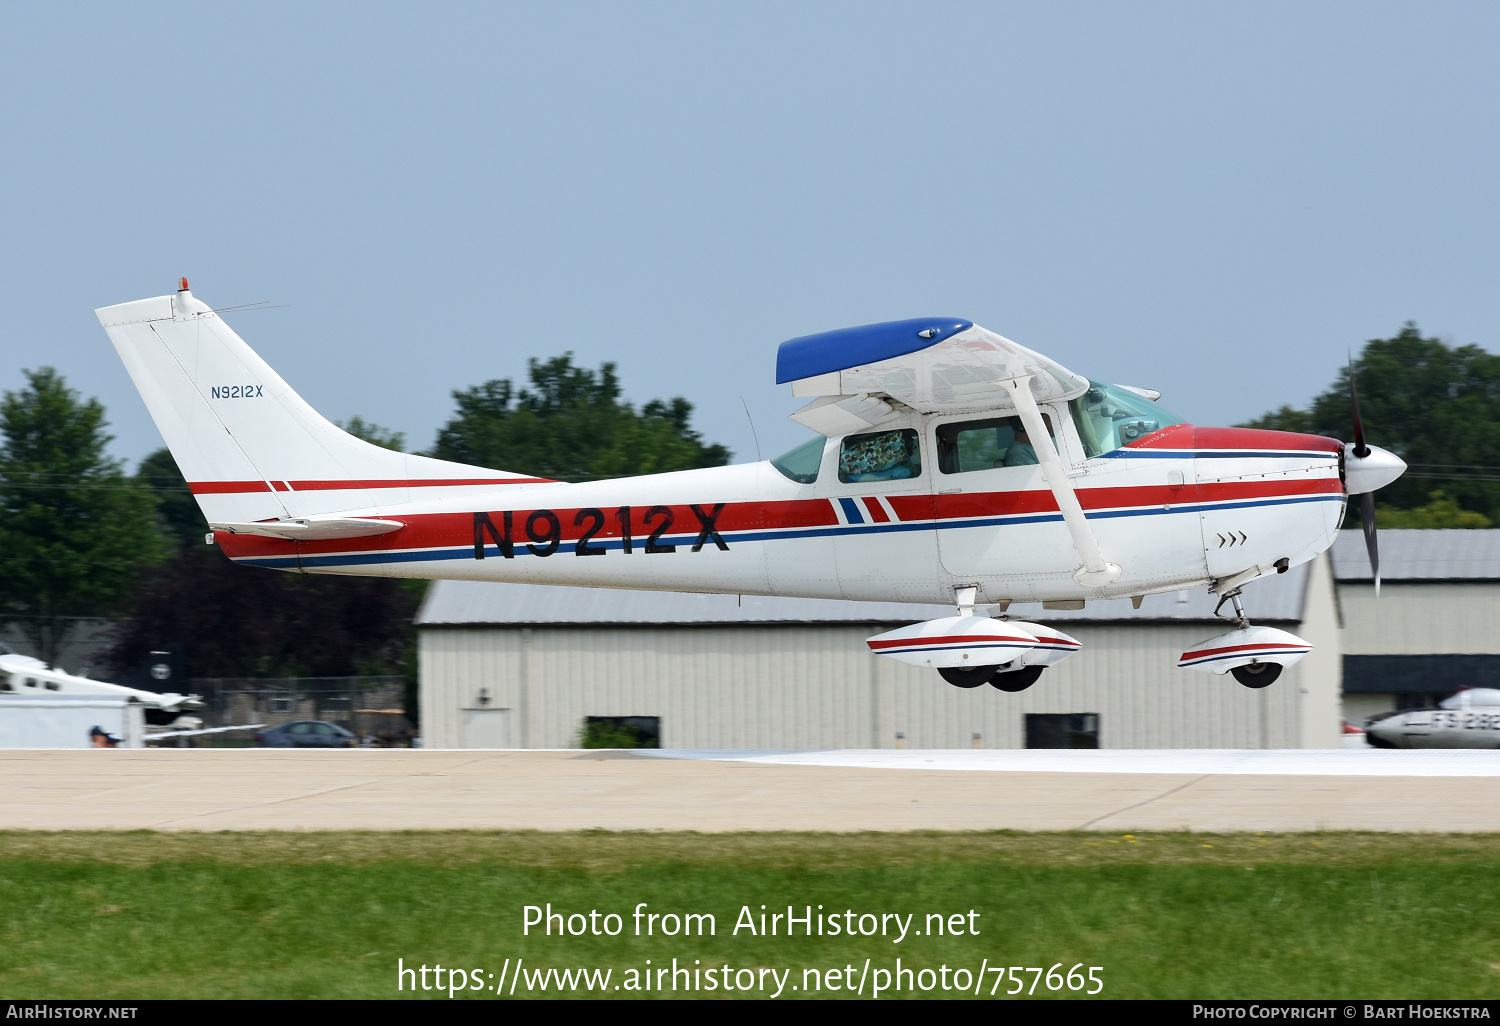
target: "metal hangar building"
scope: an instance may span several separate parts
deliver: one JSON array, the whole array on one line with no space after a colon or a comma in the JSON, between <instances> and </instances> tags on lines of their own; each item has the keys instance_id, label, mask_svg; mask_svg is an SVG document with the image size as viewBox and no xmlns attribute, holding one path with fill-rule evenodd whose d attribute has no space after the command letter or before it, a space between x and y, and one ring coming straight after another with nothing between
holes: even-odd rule
<instances>
[{"instance_id":1,"label":"metal hangar building","mask_svg":"<svg viewBox=\"0 0 1500 1026\"><path fill-rule=\"evenodd\" d=\"M1136 609L1129 600L1089 602L1083 609L1043 609L1037 604L1013 604L1010 614L1054 625L1082 641L1083 651L1046 671L1038 684L1019 694L953 688L935 673L870 654L864 639L887 629L952 613L947 606L573 588L456 581L435 581L418 615L423 743L438 748L576 748L589 717L638 724L667 748L758 750L857 748L1333 748L1341 745L1342 719L1360 721L1381 711L1430 704L1464 686L1500 686L1500 531L1382 531L1383 585L1377 600L1361 537L1348 530L1322 558L1245 587L1244 603L1255 622L1289 629L1315 645L1312 653L1263 691L1243 688L1233 678L1177 669L1180 652L1224 629L1205 590L1147 596Z\"/></svg>"}]
</instances>

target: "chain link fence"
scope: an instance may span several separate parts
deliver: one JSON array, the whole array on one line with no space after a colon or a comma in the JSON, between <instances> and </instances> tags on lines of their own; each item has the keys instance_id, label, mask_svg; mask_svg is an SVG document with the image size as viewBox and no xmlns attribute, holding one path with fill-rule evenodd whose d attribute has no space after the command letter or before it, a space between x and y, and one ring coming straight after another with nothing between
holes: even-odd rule
<instances>
[{"instance_id":1,"label":"chain link fence","mask_svg":"<svg viewBox=\"0 0 1500 1026\"><path fill-rule=\"evenodd\" d=\"M298 720L323 720L344 727L369 743L384 746L409 746L416 732L404 711L405 679L398 675L380 676L274 678L192 678L185 690L204 699L205 708L197 713L208 727L228 727L243 724L262 724L271 727ZM248 743L249 731L210 735L227 743Z\"/></svg>"}]
</instances>

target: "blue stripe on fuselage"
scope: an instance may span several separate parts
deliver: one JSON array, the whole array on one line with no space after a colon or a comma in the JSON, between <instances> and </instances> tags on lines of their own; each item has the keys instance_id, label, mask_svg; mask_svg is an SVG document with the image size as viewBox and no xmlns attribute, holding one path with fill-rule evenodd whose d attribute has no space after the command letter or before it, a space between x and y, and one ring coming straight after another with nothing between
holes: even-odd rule
<instances>
[{"instance_id":1,"label":"blue stripe on fuselage","mask_svg":"<svg viewBox=\"0 0 1500 1026\"><path fill-rule=\"evenodd\" d=\"M838 500L844 512L846 521L850 524L861 524L865 523L865 518L861 513L857 502L854 498L843 497Z\"/></svg>"}]
</instances>

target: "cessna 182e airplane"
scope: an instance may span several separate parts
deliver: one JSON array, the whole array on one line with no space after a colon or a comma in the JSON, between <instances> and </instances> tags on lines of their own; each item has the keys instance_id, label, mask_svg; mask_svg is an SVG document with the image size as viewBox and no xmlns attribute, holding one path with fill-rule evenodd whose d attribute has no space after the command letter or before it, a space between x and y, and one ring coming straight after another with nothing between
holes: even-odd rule
<instances>
[{"instance_id":1,"label":"cessna 182e airplane","mask_svg":"<svg viewBox=\"0 0 1500 1026\"><path fill-rule=\"evenodd\" d=\"M1362 494L1372 562L1376 561L1372 491L1400 477L1404 462L1364 442L1356 403L1353 444L1320 436L1188 425L1156 403L1154 391L1095 382L965 319L937 317L869 325L792 339L779 346L776 379L810 402L791 417L818 435L774 461L585 483L564 483L389 451L347 435L314 410L181 280L178 292L96 311L213 529L208 539L238 563L290 571L953 604L956 614L869 638L873 653L935 669L953 685L1020 691L1081 644L1050 626L1003 618L1015 600L1065 604L1205 587L1232 603L1234 628L1183 653L1179 666L1234 676L1248 687L1264 687L1311 648L1288 632L1251 624L1238 601L1242 584L1317 557L1332 544L1350 494Z\"/></svg>"}]
</instances>

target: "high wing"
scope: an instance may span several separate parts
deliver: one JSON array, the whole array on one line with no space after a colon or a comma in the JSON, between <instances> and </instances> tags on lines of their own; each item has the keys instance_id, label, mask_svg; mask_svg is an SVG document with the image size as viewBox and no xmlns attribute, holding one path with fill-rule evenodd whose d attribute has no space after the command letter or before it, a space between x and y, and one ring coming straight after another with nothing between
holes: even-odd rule
<instances>
[{"instance_id":1,"label":"high wing","mask_svg":"<svg viewBox=\"0 0 1500 1026\"><path fill-rule=\"evenodd\" d=\"M777 383L792 383L794 396L817 397L791 418L829 437L870 429L897 415L897 404L922 413L994 412L1001 415L1018 412L1013 393L1002 382L1031 376L1031 393L1038 402L1065 401L1085 392L1089 381L1047 358L964 319L936 317L866 325L791 339L778 348Z\"/></svg>"}]
</instances>

